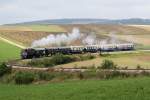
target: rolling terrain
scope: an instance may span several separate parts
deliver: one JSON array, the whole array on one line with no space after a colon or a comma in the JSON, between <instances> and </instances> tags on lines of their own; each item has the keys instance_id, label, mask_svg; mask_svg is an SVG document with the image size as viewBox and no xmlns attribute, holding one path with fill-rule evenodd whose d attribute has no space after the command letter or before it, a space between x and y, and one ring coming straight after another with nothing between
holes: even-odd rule
<instances>
[{"instance_id":1,"label":"rolling terrain","mask_svg":"<svg viewBox=\"0 0 150 100\"><path fill-rule=\"evenodd\" d=\"M20 23L8 24L9 25L31 25L36 24L47 25L52 24L50 25L57 24L62 24L60 25L69 24L124 24L128 25L127 24L133 25L137 24L135 25L150 25L150 19L135 18L127 19L115 19L117 20L113 19L96 19L82 18L84 19L80 18L76 19L76 18L74 19L52 19L48 20L50 19L44 20L35 21L27 22Z\"/></svg>"},{"instance_id":2,"label":"rolling terrain","mask_svg":"<svg viewBox=\"0 0 150 100\"><path fill-rule=\"evenodd\" d=\"M117 67L120 68L126 68L126 67L130 69L136 69L138 65L139 66L142 68L148 69L150 68L149 64L150 66L150 61L149 63L150 57L150 53L144 53L140 52L142 53L133 53L117 54L110 54L109 56L109 54L106 56L101 56L91 60L84 61L80 61L67 64L54 66L57 68L87 68L85 67L89 68L94 67L92 66L98 67L100 66L103 61L103 60L107 59L108 60L112 60L116 65L117 63Z\"/></svg>"},{"instance_id":3,"label":"rolling terrain","mask_svg":"<svg viewBox=\"0 0 150 100\"><path fill-rule=\"evenodd\" d=\"M30 47L32 42L35 40L37 40L47 36L51 34L59 34L64 33L71 32L74 27L75 27L79 28L81 33L89 33L87 34L94 33L100 40L102 39L106 39L110 38L110 33L114 33L118 40L126 42L127 41L134 42L136 45L136 49L150 49L150 41L149 39L150 35L150 31L148 27L148 25L146 25L146 29L143 25L112 25L100 24L102 25L94 24L86 24L82 25L77 24L73 25L69 25L65 24L67 25L26 25L6 26L0 26L0 36L20 45L27 47ZM142 54L142 53L138 55L136 54L124 56L125 55L120 55L116 57L111 57L113 56L107 57L102 57L87 61L83 61L77 62L72 63L59 66L56 67L76 67L74 66L80 67L96 65L96 66L100 65L100 64L104 59L108 59L112 60L121 67L129 66L131 68L136 68L137 65L140 65L145 68L149 68L149 61L146 59L149 59L149 54ZM20 49L16 47L10 45L10 44L2 42L0 45L2 47L3 51L1 56L0 59L3 59L18 58L20 53ZM11 47L15 48L11 50L14 50L6 54L6 49ZM136 59L132 59L131 56L134 58Z\"/></svg>"},{"instance_id":4,"label":"rolling terrain","mask_svg":"<svg viewBox=\"0 0 150 100\"><path fill-rule=\"evenodd\" d=\"M139 48L147 49L150 48L150 43L149 39L150 35L150 30L148 30L134 26L122 25L109 25L103 24L105 25L91 24L87 24L81 25L78 24L74 25L31 25L13 26L1 26L0 29L0 36L3 37L7 38L14 41L26 46L31 46L32 42L35 40L37 40L47 36L51 34L60 34L64 33L71 32L74 27L80 28L79 29L81 33L93 34L94 33L100 39L98 40L106 39L110 38L109 34L113 33L117 37L119 41L126 41L131 42L131 41L138 45Z\"/></svg>"}]
</instances>

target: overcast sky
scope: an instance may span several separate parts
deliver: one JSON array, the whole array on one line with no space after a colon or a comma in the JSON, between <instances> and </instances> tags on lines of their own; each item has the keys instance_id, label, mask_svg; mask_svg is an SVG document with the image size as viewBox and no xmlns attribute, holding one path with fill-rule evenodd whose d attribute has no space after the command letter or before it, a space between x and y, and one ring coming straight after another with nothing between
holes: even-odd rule
<instances>
[{"instance_id":1,"label":"overcast sky","mask_svg":"<svg viewBox=\"0 0 150 100\"><path fill-rule=\"evenodd\" d=\"M0 24L12 23L21 22L38 20L45 19L50 19L69 18L105 18L114 19L133 18L150 18L150 0L0 0Z\"/></svg>"}]
</instances>

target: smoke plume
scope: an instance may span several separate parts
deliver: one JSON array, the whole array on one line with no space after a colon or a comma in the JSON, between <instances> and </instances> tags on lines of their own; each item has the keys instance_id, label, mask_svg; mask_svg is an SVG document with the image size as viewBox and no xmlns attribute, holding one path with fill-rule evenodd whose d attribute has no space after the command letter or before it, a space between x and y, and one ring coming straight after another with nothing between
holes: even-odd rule
<instances>
[{"instance_id":1,"label":"smoke plume","mask_svg":"<svg viewBox=\"0 0 150 100\"><path fill-rule=\"evenodd\" d=\"M32 45L30 46L35 47L51 46L68 46L75 42L75 44L78 42L80 42L81 45L89 45L102 44L100 45L109 44L120 43L120 41L115 33L116 32L111 32L108 34L109 38L103 39L97 38L96 35L91 33L89 34L84 33L84 34L79 32L81 31L77 28L73 28L72 32L70 33L66 33L68 34L63 33L56 35L51 34L46 37L44 37L38 40L33 41Z\"/></svg>"},{"instance_id":2,"label":"smoke plume","mask_svg":"<svg viewBox=\"0 0 150 100\"><path fill-rule=\"evenodd\" d=\"M94 44L94 42L96 38L97 37L93 35L89 35L80 33L80 30L77 28L73 28L72 32L67 34L63 33L56 35L52 35L54 34L49 35L46 37L44 37L41 39L33 41L34 42L30 45L33 47L40 47L49 45L62 46L62 44L65 45L70 45L73 41L82 40L82 44L86 44L90 45Z\"/></svg>"}]
</instances>

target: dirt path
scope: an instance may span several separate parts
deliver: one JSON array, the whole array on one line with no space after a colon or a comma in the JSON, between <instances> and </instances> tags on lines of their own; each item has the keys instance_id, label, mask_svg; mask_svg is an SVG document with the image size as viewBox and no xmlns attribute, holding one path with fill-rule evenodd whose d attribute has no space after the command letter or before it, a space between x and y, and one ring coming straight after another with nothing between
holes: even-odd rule
<instances>
[{"instance_id":1,"label":"dirt path","mask_svg":"<svg viewBox=\"0 0 150 100\"><path fill-rule=\"evenodd\" d=\"M89 70L91 69L81 68L45 68L31 67L27 67L15 66L11 66L13 69L18 70L31 70L44 71L48 71L49 70L59 72L63 72L61 71L66 72L84 72ZM137 73L138 74L139 73L146 72L150 73L150 69L105 69L100 71L104 71L109 72L107 71L111 72L116 71L124 73Z\"/></svg>"},{"instance_id":2,"label":"dirt path","mask_svg":"<svg viewBox=\"0 0 150 100\"><path fill-rule=\"evenodd\" d=\"M21 48L22 49L26 48L26 47L13 42L9 40L2 37L0 37L0 41L1 40L15 46Z\"/></svg>"}]
</instances>

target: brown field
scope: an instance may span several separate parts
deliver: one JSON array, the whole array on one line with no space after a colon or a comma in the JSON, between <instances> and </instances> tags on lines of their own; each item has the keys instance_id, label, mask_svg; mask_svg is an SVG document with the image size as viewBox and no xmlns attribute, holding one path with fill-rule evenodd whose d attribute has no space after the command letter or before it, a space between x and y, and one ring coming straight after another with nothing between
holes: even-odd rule
<instances>
[{"instance_id":1,"label":"brown field","mask_svg":"<svg viewBox=\"0 0 150 100\"><path fill-rule=\"evenodd\" d=\"M1 36L10 40L15 41L22 44L26 46L30 46L33 41L41 38L44 37L48 36L50 34L57 34L57 32L41 32L27 31L11 31L13 32L7 31L1 31L0 36Z\"/></svg>"},{"instance_id":2,"label":"brown field","mask_svg":"<svg viewBox=\"0 0 150 100\"><path fill-rule=\"evenodd\" d=\"M58 25L15 25L17 26L13 25L15 26L0 26L0 31L35 31L39 32L37 31L51 32L65 32L65 30L63 28Z\"/></svg>"},{"instance_id":3,"label":"brown field","mask_svg":"<svg viewBox=\"0 0 150 100\"><path fill-rule=\"evenodd\" d=\"M51 25L45 26L39 25L21 26L1 26L0 29L0 36L1 36L10 40L14 41L18 43L26 46L30 46L33 41L39 39L43 37L45 37L50 34L57 34L65 32L71 32L74 27L75 27L79 28L82 33L89 33L94 32L97 36L98 38L102 39L110 37L106 34L108 34L112 32L116 33L120 40L122 40L126 41L129 35L131 35L135 38L133 39L135 43L143 45L149 45L150 41L149 39L150 35L150 32L147 30L137 27L133 26L117 25L93 25L87 24L89 25Z\"/></svg>"},{"instance_id":4,"label":"brown field","mask_svg":"<svg viewBox=\"0 0 150 100\"><path fill-rule=\"evenodd\" d=\"M129 25L131 26L143 29L149 31L150 31L150 25Z\"/></svg>"}]
</instances>

